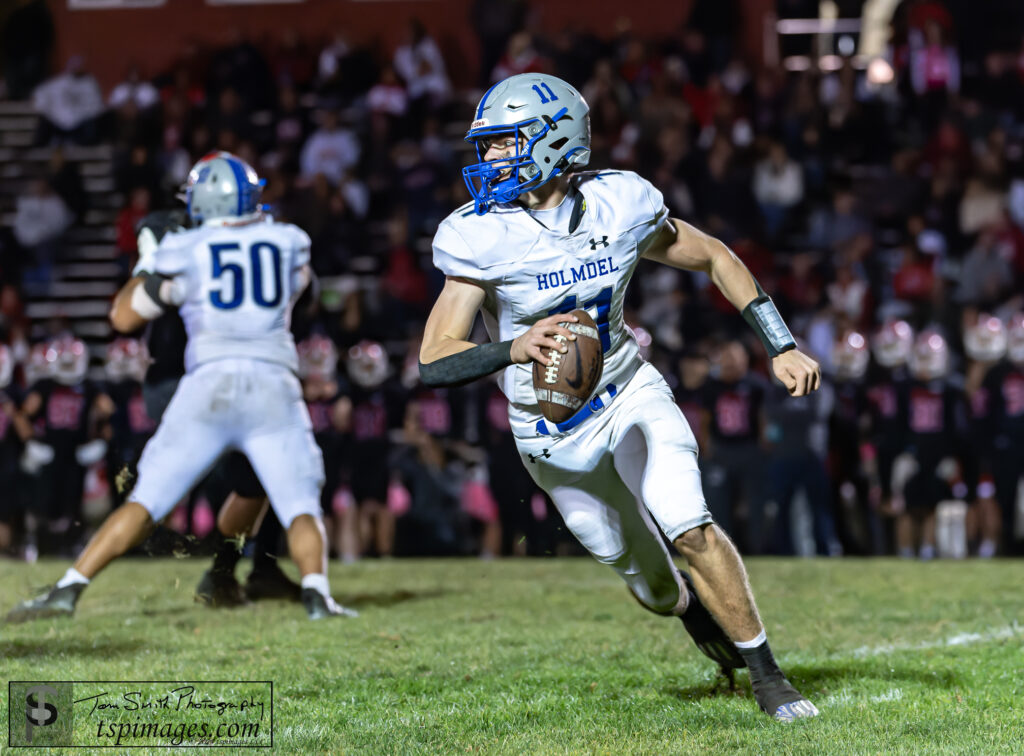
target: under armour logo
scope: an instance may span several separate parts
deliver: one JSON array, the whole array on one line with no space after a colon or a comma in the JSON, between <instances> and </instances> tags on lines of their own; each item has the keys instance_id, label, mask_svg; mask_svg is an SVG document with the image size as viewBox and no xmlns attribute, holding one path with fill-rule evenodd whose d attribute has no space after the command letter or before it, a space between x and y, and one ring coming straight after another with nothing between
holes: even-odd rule
<instances>
[{"instance_id":1,"label":"under armour logo","mask_svg":"<svg viewBox=\"0 0 1024 756\"><path fill-rule=\"evenodd\" d=\"M593 238L589 240L591 246L591 250L598 250L599 245L603 248L609 246L608 237L607 235L602 236L600 240Z\"/></svg>"},{"instance_id":2,"label":"under armour logo","mask_svg":"<svg viewBox=\"0 0 1024 756\"><path fill-rule=\"evenodd\" d=\"M545 458L550 458L549 449L543 449L541 454L537 455L529 454L527 455L531 463L536 463L538 459Z\"/></svg>"}]
</instances>

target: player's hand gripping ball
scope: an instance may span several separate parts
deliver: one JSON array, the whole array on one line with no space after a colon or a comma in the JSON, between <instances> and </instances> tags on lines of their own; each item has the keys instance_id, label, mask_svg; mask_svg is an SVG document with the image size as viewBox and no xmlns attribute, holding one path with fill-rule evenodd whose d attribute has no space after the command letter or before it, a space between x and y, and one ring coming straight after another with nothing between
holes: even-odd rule
<instances>
[{"instance_id":1,"label":"player's hand gripping ball","mask_svg":"<svg viewBox=\"0 0 1024 756\"><path fill-rule=\"evenodd\" d=\"M603 354L597 325L586 311L578 309L569 314L577 320L566 320L558 322L558 326L567 330L576 336L574 340L557 331L551 338L560 346L540 351L545 362L533 361L533 385L541 412L546 419L556 423L564 422L575 414L591 398L598 388L603 368Z\"/></svg>"}]
</instances>

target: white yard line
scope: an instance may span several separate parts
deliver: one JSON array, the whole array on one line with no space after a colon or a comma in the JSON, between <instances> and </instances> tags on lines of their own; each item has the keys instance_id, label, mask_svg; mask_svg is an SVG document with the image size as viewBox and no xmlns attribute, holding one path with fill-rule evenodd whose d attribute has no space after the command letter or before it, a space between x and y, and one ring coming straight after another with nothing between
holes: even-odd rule
<instances>
[{"instance_id":1,"label":"white yard line","mask_svg":"<svg viewBox=\"0 0 1024 756\"><path fill-rule=\"evenodd\" d=\"M898 643L869 646L863 646L850 652L839 652L831 654L830 658L865 658L897 653L966 646L1015 638L1024 637L1024 625L1016 624L998 628L982 633L961 633L949 637L914 643ZM899 701L903 699L903 691L899 688L891 688L882 693L870 695L843 690L838 691L826 697L820 704L822 708L844 706L862 702L877 703Z\"/></svg>"},{"instance_id":2,"label":"white yard line","mask_svg":"<svg viewBox=\"0 0 1024 756\"><path fill-rule=\"evenodd\" d=\"M840 657L852 655L856 658L870 657L905 651L917 651L951 647L964 646L1007 639L1024 636L1024 625L1014 624L981 633L962 633L947 638L911 643L900 643L865 646L855 649L851 652L841 652L833 655Z\"/></svg>"}]
</instances>

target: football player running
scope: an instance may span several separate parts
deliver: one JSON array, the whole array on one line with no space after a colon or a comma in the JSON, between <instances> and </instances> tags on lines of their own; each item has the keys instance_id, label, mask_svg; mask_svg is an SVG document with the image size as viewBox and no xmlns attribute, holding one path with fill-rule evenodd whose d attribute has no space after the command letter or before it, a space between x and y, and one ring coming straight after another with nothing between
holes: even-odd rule
<instances>
[{"instance_id":1,"label":"football player running","mask_svg":"<svg viewBox=\"0 0 1024 756\"><path fill-rule=\"evenodd\" d=\"M541 74L521 74L497 83L481 98L466 139L476 146L479 161L463 170L473 200L443 220L434 239L434 262L447 279L428 319L420 354L421 377L428 386L457 386L502 369L501 386L510 403L510 420L522 461L562 513L568 527L595 558L617 570L641 605L658 614L679 616L701 650L728 671L748 666L754 694L762 711L782 722L817 715L817 709L793 688L775 662L738 551L710 515L701 488L696 441L661 374L640 356L635 338L623 322L623 297L630 277L642 258L688 270L705 272L755 330L771 356L772 370L794 397L817 390L821 375L817 362L800 352L777 310L741 261L723 243L670 216L659 191L636 173L616 171L575 172L590 159L589 107L577 91L561 79ZM576 338L559 323L575 319L563 313L584 307L599 325L604 361L599 397L560 425L543 419L533 390L531 362L550 365L550 350L568 351L554 337ZM466 340L479 309L493 343L478 345ZM660 535L664 533L689 563L690 575L675 568Z\"/></svg>"},{"instance_id":2,"label":"football player running","mask_svg":"<svg viewBox=\"0 0 1024 756\"><path fill-rule=\"evenodd\" d=\"M188 212L199 227L167 236L114 299L110 319L116 331L131 333L172 307L180 307L188 334L186 372L138 464L138 482L126 503L109 517L72 566L47 594L19 605L8 614L9 622L72 613L82 591L106 565L139 542L209 470L225 451L236 449L248 457L281 522L286 525L289 550L302 575L302 599L310 619L355 614L331 600L326 572L326 538L320 514L320 489L325 478L322 457L316 445L298 380L296 348L288 327L293 303L310 281L310 238L294 225L272 222L259 212L261 184L253 168L233 155L213 154L195 164L188 188Z\"/></svg>"}]
</instances>

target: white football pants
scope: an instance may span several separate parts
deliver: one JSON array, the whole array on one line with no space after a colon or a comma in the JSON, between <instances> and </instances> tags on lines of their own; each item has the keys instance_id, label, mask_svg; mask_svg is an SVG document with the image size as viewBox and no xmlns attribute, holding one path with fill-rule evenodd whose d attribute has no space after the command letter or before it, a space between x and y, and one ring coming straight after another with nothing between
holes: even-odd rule
<instances>
[{"instance_id":1,"label":"white football pants","mask_svg":"<svg viewBox=\"0 0 1024 756\"><path fill-rule=\"evenodd\" d=\"M674 608L680 596L680 579L661 534L673 541L687 531L713 521L702 492L695 437L662 376L651 364L643 364L609 406L566 434L515 439L524 464L538 485L550 495L572 533L597 560L613 567L643 603L658 612L667 612Z\"/></svg>"},{"instance_id":2,"label":"white football pants","mask_svg":"<svg viewBox=\"0 0 1024 756\"><path fill-rule=\"evenodd\" d=\"M138 482L128 500L139 503L150 512L155 522L160 520L205 476L226 450L238 450L248 458L283 526L287 528L295 517L304 513L320 517L320 490L324 481L323 459L313 435L311 422L297 377L285 366L263 361L231 358L205 363L182 378L154 436L147 443L138 464Z\"/></svg>"}]
</instances>

